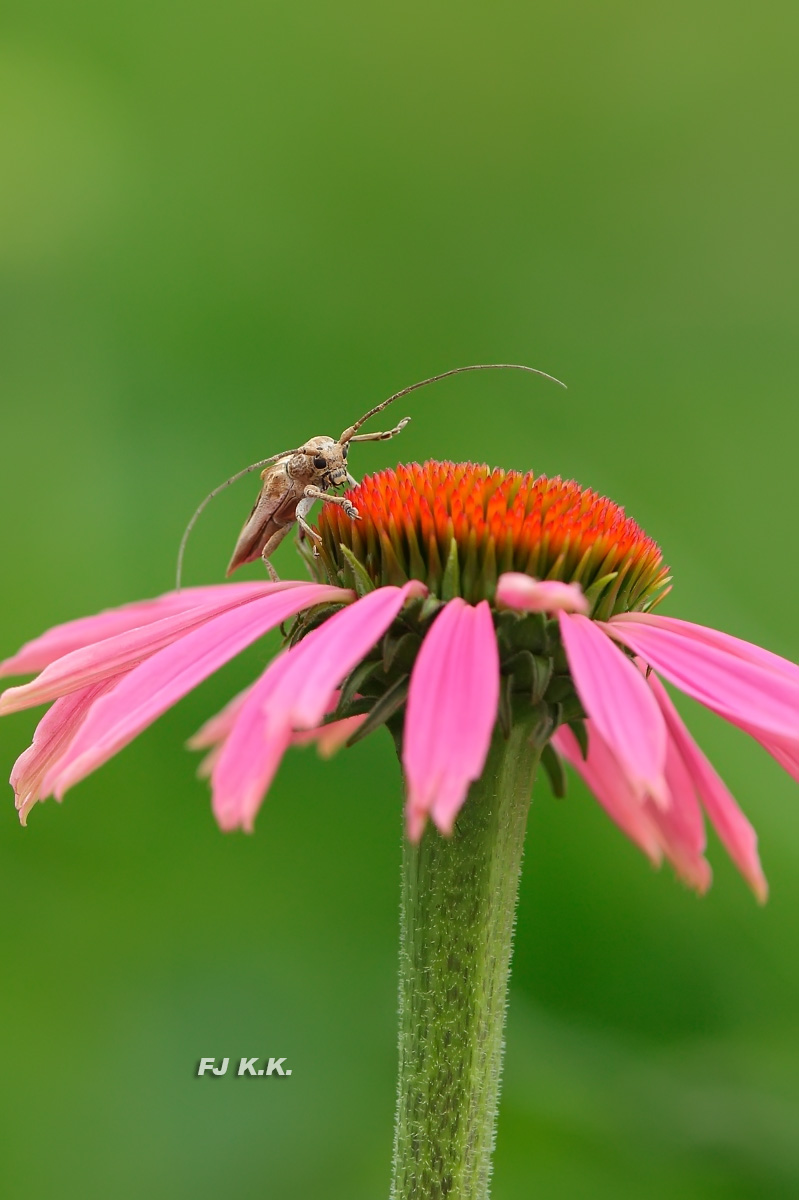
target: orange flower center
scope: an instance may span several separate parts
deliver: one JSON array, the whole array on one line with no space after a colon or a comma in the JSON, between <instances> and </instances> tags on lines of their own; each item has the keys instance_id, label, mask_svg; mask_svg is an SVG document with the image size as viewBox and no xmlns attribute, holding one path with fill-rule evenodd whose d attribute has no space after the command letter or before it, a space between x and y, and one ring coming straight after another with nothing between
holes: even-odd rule
<instances>
[{"instance_id":1,"label":"orange flower center","mask_svg":"<svg viewBox=\"0 0 799 1200\"><path fill-rule=\"evenodd\" d=\"M433 595L446 599L458 593L471 602L493 597L499 573L519 570L533 577L580 583L593 605L594 615L603 618L614 612L648 608L668 580L659 547L617 504L574 482L471 464L430 461L399 466L367 477L346 495L358 510L361 519L353 522L337 504L323 504L317 528L322 540L321 557L330 577L350 587L362 571L374 585L401 584L414 577L425 582Z\"/></svg>"}]
</instances>

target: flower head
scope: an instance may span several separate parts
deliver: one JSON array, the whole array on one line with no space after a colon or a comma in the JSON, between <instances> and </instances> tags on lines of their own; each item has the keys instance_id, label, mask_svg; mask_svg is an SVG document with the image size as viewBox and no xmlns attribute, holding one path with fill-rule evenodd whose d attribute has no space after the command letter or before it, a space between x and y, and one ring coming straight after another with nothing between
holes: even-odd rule
<instances>
[{"instance_id":1,"label":"flower head","mask_svg":"<svg viewBox=\"0 0 799 1200\"><path fill-rule=\"evenodd\" d=\"M425 462L370 476L347 494L362 518L355 523L335 505L323 506L318 525L322 552L315 558L303 547L316 581L239 584L189 589L59 626L0 665L0 675L40 671L33 681L2 693L0 713L54 701L11 774L22 821L36 800L63 792L94 770L203 679L272 627L294 617L286 646L257 681L204 726L190 744L208 751L200 771L211 780L214 812L222 828L250 828L288 745L313 738L328 753L386 724L397 742L407 782L406 817L410 839L419 840L428 820L450 835L472 782L481 776L492 739L522 721L537 744L556 791L563 790L563 759L582 776L610 817L656 864L666 857L684 879L701 892L709 885L703 813L707 815L736 865L761 900L767 894L754 831L682 722L660 676L754 737L793 777L799 779L799 667L758 647L708 628L652 612L670 582L659 548L619 506L574 483L465 464Z\"/></svg>"},{"instance_id":2,"label":"flower head","mask_svg":"<svg viewBox=\"0 0 799 1200\"><path fill-rule=\"evenodd\" d=\"M500 575L516 571L539 580L577 583L600 616L647 606L668 581L659 548L618 505L573 482L464 463L428 462L397 467L364 479L349 495L362 517L353 523L334 505L323 507L318 526L323 542L321 558L330 576L345 585L358 587L359 567L375 586L421 578L433 594L446 600L457 594L473 604L484 598L493 601Z\"/></svg>"}]
</instances>

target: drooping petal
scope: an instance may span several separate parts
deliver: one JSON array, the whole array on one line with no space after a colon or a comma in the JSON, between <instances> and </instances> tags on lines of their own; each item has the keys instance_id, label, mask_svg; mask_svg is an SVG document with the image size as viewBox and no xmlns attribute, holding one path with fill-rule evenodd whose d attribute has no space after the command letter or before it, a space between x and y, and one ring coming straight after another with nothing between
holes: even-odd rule
<instances>
[{"instance_id":1,"label":"drooping petal","mask_svg":"<svg viewBox=\"0 0 799 1200\"><path fill-rule=\"evenodd\" d=\"M150 599L132 603L55 626L39 637L25 644L14 656L0 663L0 676L22 675L41 671L52 662L74 651L125 632L201 606L251 598L274 588L272 583L243 583L187 588Z\"/></svg>"},{"instance_id":2,"label":"drooping petal","mask_svg":"<svg viewBox=\"0 0 799 1200\"><path fill-rule=\"evenodd\" d=\"M239 828L252 832L257 811L291 741L291 726L288 720L268 725L264 709L266 698L290 668L293 651L285 651L275 659L249 690L235 717L232 729L212 759L211 780L213 813L221 829L227 831Z\"/></svg>"},{"instance_id":3,"label":"drooping petal","mask_svg":"<svg viewBox=\"0 0 799 1200\"><path fill-rule=\"evenodd\" d=\"M250 832L259 807L296 729L317 730L342 679L361 661L392 623L407 599L427 593L423 585L414 581L402 587L384 587L368 593L349 608L338 612L309 634L296 646L278 657L251 688L212 770L213 809L220 826L225 830L240 827Z\"/></svg>"},{"instance_id":4,"label":"drooping petal","mask_svg":"<svg viewBox=\"0 0 799 1200\"><path fill-rule=\"evenodd\" d=\"M56 700L39 723L34 733L32 743L18 758L12 770L10 782L14 790L20 822L25 826L30 809L48 794L43 788L45 778L63 756L79 730L92 706L98 699L116 685L118 678L111 678Z\"/></svg>"},{"instance_id":5,"label":"drooping petal","mask_svg":"<svg viewBox=\"0 0 799 1200\"><path fill-rule=\"evenodd\" d=\"M689 733L664 687L654 674L649 675L649 684L663 712L671 738L683 760L704 807L722 843L733 861L760 901L765 902L768 890L757 850L757 835L724 783Z\"/></svg>"},{"instance_id":6,"label":"drooping petal","mask_svg":"<svg viewBox=\"0 0 799 1200\"><path fill-rule=\"evenodd\" d=\"M412 671L405 721L403 745L403 763L408 786L406 813L409 838L418 842L429 814L443 834L451 834L457 814L466 798L470 784L480 776L488 753L497 712L499 695L499 657L490 609L484 600L473 608L457 597L446 605L426 634Z\"/></svg>"},{"instance_id":7,"label":"drooping petal","mask_svg":"<svg viewBox=\"0 0 799 1200\"><path fill-rule=\"evenodd\" d=\"M657 866L662 861L662 851L657 831L653 824L647 807L643 806L633 791L613 754L595 731L589 734L588 758L583 759L579 744L573 732L566 726L562 726L553 735L552 744L581 777L610 817L619 827Z\"/></svg>"},{"instance_id":8,"label":"drooping petal","mask_svg":"<svg viewBox=\"0 0 799 1200\"><path fill-rule=\"evenodd\" d=\"M611 636L632 650L680 689L732 723L744 728L779 737L794 738L799 734L799 676L793 678L789 670L776 670L771 663L753 661L708 638L706 630L699 637L691 626L678 628L670 618L669 625L660 624L664 619L652 614L646 624L613 619L603 626Z\"/></svg>"},{"instance_id":9,"label":"drooping petal","mask_svg":"<svg viewBox=\"0 0 799 1200\"><path fill-rule=\"evenodd\" d=\"M522 611L554 613L560 611L587 615L590 610L590 606L579 584L550 580L539 581L520 572L506 572L499 577L496 592L496 601L499 605Z\"/></svg>"},{"instance_id":10,"label":"drooping petal","mask_svg":"<svg viewBox=\"0 0 799 1200\"><path fill-rule=\"evenodd\" d=\"M575 687L588 716L626 773L633 791L640 797L648 794L664 807L666 802L666 787L664 776L666 761L666 727L658 706L641 675L594 622L585 617L561 612L559 616L561 636Z\"/></svg>"},{"instance_id":11,"label":"drooping petal","mask_svg":"<svg viewBox=\"0 0 799 1200\"><path fill-rule=\"evenodd\" d=\"M629 838L643 850L654 864L658 866L664 854L687 884L702 893L710 886L711 870L703 855L705 842L703 823L691 783L673 745L667 747L666 776L669 788L666 806L655 805L648 797L641 799L636 795L611 749L589 720L585 723L588 736L588 756L583 760L575 735L566 727L558 728L552 740L555 747L581 776L610 817Z\"/></svg>"},{"instance_id":12,"label":"drooping petal","mask_svg":"<svg viewBox=\"0 0 799 1200\"><path fill-rule=\"evenodd\" d=\"M228 611L290 593L297 599L295 611L317 602L312 597L318 585L293 581L272 584L226 585L217 589L218 597L210 602L188 608L178 613L129 629L100 641L79 648L52 662L33 680L26 684L8 689L0 697L0 714L16 711L43 703L129 670L184 636L190 631L202 626ZM345 599L349 594L339 590L339 595Z\"/></svg>"},{"instance_id":13,"label":"drooping petal","mask_svg":"<svg viewBox=\"0 0 799 1200\"><path fill-rule=\"evenodd\" d=\"M311 605L349 600L353 594L337 587L317 584L304 584L273 591L204 622L133 668L112 692L96 703L53 778L45 781L59 797L65 790L100 766L188 692L259 637L282 621Z\"/></svg>"},{"instance_id":14,"label":"drooping petal","mask_svg":"<svg viewBox=\"0 0 799 1200\"><path fill-rule=\"evenodd\" d=\"M704 856L706 837L704 823L693 780L673 740L669 738L667 742L667 754L665 775L670 801L664 808L648 803L652 820L658 829L664 851L680 876L702 895L710 887L712 880L711 868Z\"/></svg>"}]
</instances>

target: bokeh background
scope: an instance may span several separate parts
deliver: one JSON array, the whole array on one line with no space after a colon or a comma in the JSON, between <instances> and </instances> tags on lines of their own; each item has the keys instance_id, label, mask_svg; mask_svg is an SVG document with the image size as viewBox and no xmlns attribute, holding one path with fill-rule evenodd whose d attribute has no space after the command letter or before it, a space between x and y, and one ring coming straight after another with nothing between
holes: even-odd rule
<instances>
[{"instance_id":1,"label":"bokeh background","mask_svg":"<svg viewBox=\"0 0 799 1200\"><path fill-rule=\"evenodd\" d=\"M798 531L796 42L799 12L793 2L562 3L328 3L6 0L0 46L0 221L2 409L0 657L52 623L169 589L182 526L204 492L246 463L320 432L334 433L391 391L438 370L475 361L527 361L567 380L569 392L523 374L466 375L403 401L414 421L398 442L357 448L356 473L430 455L575 476L620 501L662 545L676 580L665 611L715 625L797 658ZM10 1197L262 1197L367 1200L387 1194L395 1073L395 970L401 819L399 778L387 735L322 764L309 749L288 756L252 837L220 835L182 742L260 667L275 645L267 640L218 674L59 806L48 802L19 829L9 790L0 815L3 986L0 993L4 1194ZM578 786L557 802L541 780L532 809L518 923L494 1197L741 1199L799 1195L799 794L759 747L690 703L680 706L758 828L773 898L759 909L711 837L715 887L702 901L647 865ZM218 582L257 485L248 479L215 502L189 545L187 582ZM204 1055L286 1055L290 1080L196 1079ZM32 712L0 724L0 764L5 775L35 726ZM288 541L276 561L287 576L301 568Z\"/></svg>"}]
</instances>

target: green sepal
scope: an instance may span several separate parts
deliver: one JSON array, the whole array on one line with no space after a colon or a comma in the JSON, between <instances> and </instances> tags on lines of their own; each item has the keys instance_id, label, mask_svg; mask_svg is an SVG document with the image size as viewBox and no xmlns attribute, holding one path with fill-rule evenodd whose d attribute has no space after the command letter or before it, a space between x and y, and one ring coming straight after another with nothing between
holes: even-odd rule
<instances>
[{"instance_id":1,"label":"green sepal","mask_svg":"<svg viewBox=\"0 0 799 1200\"><path fill-rule=\"evenodd\" d=\"M421 623L425 623L438 612L444 602L440 600L433 594L429 594L422 602L418 614L418 618Z\"/></svg>"},{"instance_id":2,"label":"green sepal","mask_svg":"<svg viewBox=\"0 0 799 1200\"><path fill-rule=\"evenodd\" d=\"M371 712L374 702L374 698L370 696L362 695L351 700L346 711L339 717L337 712L325 718L323 724L332 723L339 719L367 714Z\"/></svg>"},{"instance_id":3,"label":"green sepal","mask_svg":"<svg viewBox=\"0 0 799 1200\"><path fill-rule=\"evenodd\" d=\"M532 662L531 695L531 703L536 704L544 697L551 681L553 670L553 663L552 658L526 653Z\"/></svg>"},{"instance_id":4,"label":"green sepal","mask_svg":"<svg viewBox=\"0 0 799 1200\"><path fill-rule=\"evenodd\" d=\"M408 565L409 569L408 573L410 578L424 579L426 575L426 565L418 543L416 532L413 527L410 525L404 529L404 535L406 539L408 548Z\"/></svg>"},{"instance_id":5,"label":"green sepal","mask_svg":"<svg viewBox=\"0 0 799 1200\"><path fill-rule=\"evenodd\" d=\"M569 721L568 725L578 742L583 760L586 760L588 755L588 735L584 720Z\"/></svg>"},{"instance_id":6,"label":"green sepal","mask_svg":"<svg viewBox=\"0 0 799 1200\"><path fill-rule=\"evenodd\" d=\"M523 615L516 621L511 633L511 645L513 649L522 650L527 650L534 654L539 654L545 650L547 641L546 630L547 623L543 614L537 613L529 613Z\"/></svg>"},{"instance_id":7,"label":"green sepal","mask_svg":"<svg viewBox=\"0 0 799 1200\"><path fill-rule=\"evenodd\" d=\"M381 557L381 586L403 586L408 580L408 575L404 570L398 557L392 539L389 535L392 531L390 528L388 534L385 530L381 531L380 539Z\"/></svg>"},{"instance_id":8,"label":"green sepal","mask_svg":"<svg viewBox=\"0 0 799 1200\"><path fill-rule=\"evenodd\" d=\"M339 719L345 716L352 715L351 708L354 698L361 690L368 677L379 668L380 664L374 661L361 661L349 674L341 685L339 701L336 710L335 718Z\"/></svg>"},{"instance_id":9,"label":"green sepal","mask_svg":"<svg viewBox=\"0 0 799 1200\"><path fill-rule=\"evenodd\" d=\"M287 644L293 647L313 630L322 624L338 611L347 606L340 603L326 603L307 610L297 619L291 628L287 640Z\"/></svg>"},{"instance_id":10,"label":"green sepal","mask_svg":"<svg viewBox=\"0 0 799 1200\"><path fill-rule=\"evenodd\" d=\"M373 705L366 719L350 737L347 741L346 746L353 745L387 722L405 703L409 688L409 675L404 675L399 678Z\"/></svg>"},{"instance_id":11,"label":"green sepal","mask_svg":"<svg viewBox=\"0 0 799 1200\"><path fill-rule=\"evenodd\" d=\"M487 597L491 597L495 595L498 579L496 560L495 544L493 539L489 539L483 551L479 574L477 580L477 591L476 600Z\"/></svg>"},{"instance_id":12,"label":"green sepal","mask_svg":"<svg viewBox=\"0 0 799 1200\"><path fill-rule=\"evenodd\" d=\"M312 577L318 581L322 582L322 574L326 575L326 581L334 585L340 585L340 579L333 573L325 557L320 554L314 556L313 547L309 538L298 536L295 541L296 548L300 556L305 562Z\"/></svg>"},{"instance_id":13,"label":"green sepal","mask_svg":"<svg viewBox=\"0 0 799 1200\"><path fill-rule=\"evenodd\" d=\"M447 602L460 594L460 569L457 543L453 537L450 542L450 546L440 585L442 599Z\"/></svg>"},{"instance_id":14,"label":"green sepal","mask_svg":"<svg viewBox=\"0 0 799 1200\"><path fill-rule=\"evenodd\" d=\"M419 634L411 631L404 631L400 629L396 631L391 628L384 636L382 646L382 658L383 670L387 674L396 666L405 673L410 670L421 646L422 639Z\"/></svg>"},{"instance_id":15,"label":"green sepal","mask_svg":"<svg viewBox=\"0 0 799 1200\"><path fill-rule=\"evenodd\" d=\"M553 667L551 658L534 655L527 649L518 651L503 661L503 671L512 676L515 691L529 691L531 703L536 704L544 697L552 675Z\"/></svg>"},{"instance_id":16,"label":"green sepal","mask_svg":"<svg viewBox=\"0 0 799 1200\"><path fill-rule=\"evenodd\" d=\"M341 543L339 548L345 559L352 574L354 588L359 598L376 589L375 585L363 566L350 549Z\"/></svg>"},{"instance_id":17,"label":"green sepal","mask_svg":"<svg viewBox=\"0 0 799 1200\"><path fill-rule=\"evenodd\" d=\"M570 696L566 696L559 704L561 710L560 721L568 724L574 721L581 721L585 719L586 714L577 694L574 693Z\"/></svg>"},{"instance_id":18,"label":"green sepal","mask_svg":"<svg viewBox=\"0 0 799 1200\"><path fill-rule=\"evenodd\" d=\"M470 602L481 599L482 597L478 587L478 582L480 574L480 567L478 563L477 543L474 529L470 529L467 535L461 571L461 595Z\"/></svg>"},{"instance_id":19,"label":"green sepal","mask_svg":"<svg viewBox=\"0 0 799 1200\"><path fill-rule=\"evenodd\" d=\"M513 724L513 676L509 675L500 675L499 701L498 708L498 720L503 736L507 739L510 735Z\"/></svg>"},{"instance_id":20,"label":"green sepal","mask_svg":"<svg viewBox=\"0 0 799 1200\"><path fill-rule=\"evenodd\" d=\"M658 585L664 589L658 593L650 588L646 599L643 604L642 611L650 612L663 601L672 589L671 584L672 576L666 576L662 583Z\"/></svg>"},{"instance_id":21,"label":"green sepal","mask_svg":"<svg viewBox=\"0 0 799 1200\"><path fill-rule=\"evenodd\" d=\"M593 609L607 585L613 581L619 573L615 571L606 574L592 582L588 587L584 589L584 595L589 604L591 609Z\"/></svg>"},{"instance_id":22,"label":"green sepal","mask_svg":"<svg viewBox=\"0 0 799 1200\"><path fill-rule=\"evenodd\" d=\"M553 705L543 701L531 707L533 715L533 721L530 733L530 740L535 745L543 747L548 741L560 721L560 705Z\"/></svg>"},{"instance_id":23,"label":"green sepal","mask_svg":"<svg viewBox=\"0 0 799 1200\"><path fill-rule=\"evenodd\" d=\"M547 743L542 751L541 762L548 776L552 792L555 797L561 799L565 797L567 792L567 781L563 762L550 743Z\"/></svg>"},{"instance_id":24,"label":"green sepal","mask_svg":"<svg viewBox=\"0 0 799 1200\"><path fill-rule=\"evenodd\" d=\"M552 677L547 690L546 698L549 703L560 703L569 699L574 695L574 685L570 676L566 675L557 674Z\"/></svg>"}]
</instances>

